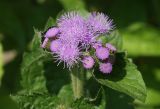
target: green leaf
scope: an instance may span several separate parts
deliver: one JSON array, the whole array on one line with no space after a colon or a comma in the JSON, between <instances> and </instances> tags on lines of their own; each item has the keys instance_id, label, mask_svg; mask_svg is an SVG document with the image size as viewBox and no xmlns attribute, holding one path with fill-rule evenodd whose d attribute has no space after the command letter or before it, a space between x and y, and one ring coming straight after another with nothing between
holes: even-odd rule
<instances>
[{"instance_id":1,"label":"green leaf","mask_svg":"<svg viewBox=\"0 0 160 109\"><path fill-rule=\"evenodd\" d=\"M88 102L82 98L81 99L77 99L76 101L72 103L71 108L76 109L99 109L99 108Z\"/></svg>"},{"instance_id":2,"label":"green leaf","mask_svg":"<svg viewBox=\"0 0 160 109\"><path fill-rule=\"evenodd\" d=\"M58 64L52 61L54 60L49 61L45 62L44 67L45 72L44 75L46 79L46 85L49 92L49 93L58 94L60 90L62 87L70 82L70 79L68 69L63 69L62 70L63 66L61 63L58 67L57 65Z\"/></svg>"},{"instance_id":3,"label":"green leaf","mask_svg":"<svg viewBox=\"0 0 160 109\"><path fill-rule=\"evenodd\" d=\"M67 11L70 10L85 10L85 4L83 0L59 0L60 2Z\"/></svg>"},{"instance_id":4,"label":"green leaf","mask_svg":"<svg viewBox=\"0 0 160 109\"><path fill-rule=\"evenodd\" d=\"M33 92L31 93L26 93L14 95L11 96L13 100L17 102L20 108L21 109L98 109L100 108L95 108L95 106L93 104L89 103L85 100L83 99L79 99L71 102L70 105L66 105L66 102L68 101L63 101L62 98L56 97L58 96L51 95L47 93L39 92ZM63 96L63 98L65 97L67 96ZM65 99L68 100L68 98Z\"/></svg>"},{"instance_id":5,"label":"green leaf","mask_svg":"<svg viewBox=\"0 0 160 109\"><path fill-rule=\"evenodd\" d=\"M128 28L121 31L123 35L123 48L127 50L129 54L129 55L138 56L159 56L160 54L160 49L159 51L160 47L159 45L160 41L160 33L158 29L155 29L155 28L143 23L135 23L131 25Z\"/></svg>"},{"instance_id":6,"label":"green leaf","mask_svg":"<svg viewBox=\"0 0 160 109\"><path fill-rule=\"evenodd\" d=\"M116 30L112 32L108 37L108 42L112 44L116 47L118 51L121 51L122 49L123 44L122 37L119 32L120 31Z\"/></svg>"},{"instance_id":7,"label":"green leaf","mask_svg":"<svg viewBox=\"0 0 160 109\"><path fill-rule=\"evenodd\" d=\"M146 97L146 88L142 77L140 72L138 71L136 66L133 64L131 60L126 58L125 53L117 53L116 56L116 61L113 67L113 70L111 74L109 75L105 75L99 72L94 72L96 79L100 84L104 85L116 90L124 93L130 95L130 96L143 102L145 101Z\"/></svg>"},{"instance_id":8,"label":"green leaf","mask_svg":"<svg viewBox=\"0 0 160 109\"><path fill-rule=\"evenodd\" d=\"M3 67L2 69L3 65L3 61L2 63L3 60L2 53L2 46L0 42L0 84L1 86L1 81L3 74Z\"/></svg>"},{"instance_id":9,"label":"green leaf","mask_svg":"<svg viewBox=\"0 0 160 109\"><path fill-rule=\"evenodd\" d=\"M55 20L51 17L50 16L45 26L44 31L45 31L49 28L53 26L55 26Z\"/></svg>"},{"instance_id":10,"label":"green leaf","mask_svg":"<svg viewBox=\"0 0 160 109\"><path fill-rule=\"evenodd\" d=\"M33 93L28 93L22 94L12 95L12 97L19 105L20 109L55 109L53 108L57 107L57 105L61 104L61 102L58 98L58 97L45 93L41 92L31 92Z\"/></svg>"},{"instance_id":11,"label":"green leaf","mask_svg":"<svg viewBox=\"0 0 160 109\"><path fill-rule=\"evenodd\" d=\"M67 106L71 105L71 104L74 100L74 98L72 88L70 84L66 85L64 85L59 92L58 96Z\"/></svg>"},{"instance_id":12,"label":"green leaf","mask_svg":"<svg viewBox=\"0 0 160 109\"><path fill-rule=\"evenodd\" d=\"M11 98L9 94L6 94L9 92L5 90L1 87L0 88L0 109L19 109L17 103Z\"/></svg>"},{"instance_id":13,"label":"green leaf","mask_svg":"<svg viewBox=\"0 0 160 109\"><path fill-rule=\"evenodd\" d=\"M106 96L104 100L105 102L106 100L106 108L109 109L134 109L134 107L133 103L134 99L131 97L125 94L120 92L107 87L105 87L104 90L105 96Z\"/></svg>"},{"instance_id":14,"label":"green leaf","mask_svg":"<svg viewBox=\"0 0 160 109\"><path fill-rule=\"evenodd\" d=\"M29 91L33 91L38 90L48 91L51 93L57 94L63 85L68 83L69 81L69 77L68 72L66 69L62 69L63 66L61 65L57 66L56 64L58 63L54 63L53 57L51 53L43 50L40 46L41 44L41 32L35 30L35 34L33 40L32 39L31 51L25 53L23 57L23 60L21 68L21 84L23 88Z\"/></svg>"},{"instance_id":15,"label":"green leaf","mask_svg":"<svg viewBox=\"0 0 160 109\"><path fill-rule=\"evenodd\" d=\"M15 101L13 101L9 95L2 95L4 96L0 96L0 109L19 109Z\"/></svg>"},{"instance_id":16,"label":"green leaf","mask_svg":"<svg viewBox=\"0 0 160 109\"><path fill-rule=\"evenodd\" d=\"M44 68L43 62L47 60L49 60L53 57L52 56L49 52L45 51L40 47L41 41L41 33L37 31L35 31L34 39L33 40L32 44L31 48L32 47L30 52L26 52L23 57L23 60L21 68L21 75L22 77L21 84L23 88L29 90L29 91L34 90L45 90L46 88L46 83L44 75L44 71L43 66Z\"/></svg>"},{"instance_id":17,"label":"green leaf","mask_svg":"<svg viewBox=\"0 0 160 109\"><path fill-rule=\"evenodd\" d=\"M139 65L138 67L139 69L142 73L145 83L147 87L147 97L145 103L146 106L158 106L160 103L160 99L159 101L160 95L160 86L159 88L160 82L160 58L158 57L152 58L146 57L140 58L140 60L142 60L137 63ZM137 59L136 60L137 62Z\"/></svg>"},{"instance_id":18,"label":"green leaf","mask_svg":"<svg viewBox=\"0 0 160 109\"><path fill-rule=\"evenodd\" d=\"M112 33L108 35L108 34L101 36L99 37L101 38L97 38L103 42L101 43L107 44L105 43L110 43L114 45L117 49L118 51L122 51L122 43L123 45L122 37L119 32L120 31L116 30L112 32L110 32Z\"/></svg>"}]
</instances>

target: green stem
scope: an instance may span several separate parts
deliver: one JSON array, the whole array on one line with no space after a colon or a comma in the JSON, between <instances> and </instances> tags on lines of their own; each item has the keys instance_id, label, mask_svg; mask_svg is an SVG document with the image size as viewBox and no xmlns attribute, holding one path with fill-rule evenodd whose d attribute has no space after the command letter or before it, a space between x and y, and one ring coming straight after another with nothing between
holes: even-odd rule
<instances>
[{"instance_id":1,"label":"green stem","mask_svg":"<svg viewBox=\"0 0 160 109\"><path fill-rule=\"evenodd\" d=\"M84 91L85 93L84 89L85 77L85 73L82 67L77 67L77 66L73 68L71 72L72 87L75 99L78 99L82 97L83 95L84 97Z\"/></svg>"}]
</instances>

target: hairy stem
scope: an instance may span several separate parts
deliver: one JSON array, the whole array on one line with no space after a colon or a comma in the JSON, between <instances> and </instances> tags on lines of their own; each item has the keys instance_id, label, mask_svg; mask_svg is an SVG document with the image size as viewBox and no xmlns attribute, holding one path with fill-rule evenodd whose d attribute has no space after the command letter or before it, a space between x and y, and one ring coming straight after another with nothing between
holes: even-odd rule
<instances>
[{"instance_id":1,"label":"hairy stem","mask_svg":"<svg viewBox=\"0 0 160 109\"><path fill-rule=\"evenodd\" d=\"M84 89L85 77L85 73L82 67L77 67L77 66L73 68L71 72L72 87L75 99L78 99L82 97L83 95L84 97L84 91L85 93Z\"/></svg>"}]
</instances>

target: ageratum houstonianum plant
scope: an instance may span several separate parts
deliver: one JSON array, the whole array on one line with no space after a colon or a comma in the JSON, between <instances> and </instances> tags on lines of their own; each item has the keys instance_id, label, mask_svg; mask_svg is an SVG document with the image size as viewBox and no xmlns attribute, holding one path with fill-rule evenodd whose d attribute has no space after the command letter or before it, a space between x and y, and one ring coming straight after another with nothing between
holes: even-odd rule
<instances>
[{"instance_id":1,"label":"ageratum houstonianum plant","mask_svg":"<svg viewBox=\"0 0 160 109\"><path fill-rule=\"evenodd\" d=\"M58 64L62 63L64 64L64 68L66 67L70 70L71 74L72 82L73 86L73 90L75 98L79 98L83 95L84 91L83 87L84 77L83 73L86 73L82 71L77 72L76 70L80 68L81 69L93 69L96 63L99 67L99 70L101 73L108 74L112 72L112 65L114 64L114 60L109 58L112 57L113 59L115 52L116 54L116 49L112 44L108 43L104 44L99 40L99 36L110 33L110 31L114 29L113 23L111 19L109 19L109 17L102 13L95 12L91 13L85 18L82 16L77 12L69 12L64 14L57 20L57 26L52 27L48 29L44 35L45 38L41 46L43 48L45 48L49 40L51 41L50 45L50 50ZM77 80L79 80L77 84L75 84ZM78 84L78 86L79 87L74 86Z\"/></svg>"},{"instance_id":2,"label":"ageratum houstonianum plant","mask_svg":"<svg viewBox=\"0 0 160 109\"><path fill-rule=\"evenodd\" d=\"M97 12L93 12L83 16L79 12L74 11L68 12L63 14L57 19L56 24L51 27L44 32L43 35L44 40L42 41L41 48L49 50L52 54L57 65L62 64L65 66L62 68L67 68L70 73L71 77L73 93L75 100L85 96L86 92L85 86L86 82L86 75L90 72L92 76L96 79L96 81L103 85L127 94L144 102L146 95L146 91L144 83L142 78L135 66L125 55L119 55L118 48L109 42L104 42L102 36L107 39L115 28L115 26L112 19L111 19L106 15L102 13ZM96 74L100 74L102 78L96 77ZM107 77L111 77L114 78L108 81ZM116 75L112 75L112 73L116 73ZM136 72L136 75L132 74ZM118 78L120 79L113 79Z\"/></svg>"},{"instance_id":3,"label":"ageratum houstonianum plant","mask_svg":"<svg viewBox=\"0 0 160 109\"><path fill-rule=\"evenodd\" d=\"M63 15L59 18L57 22L57 26L55 27L50 28L45 34L45 39L42 45L44 49L49 39L51 40L50 49L53 54L55 58L59 63L64 62L64 68L65 66L70 69L74 67L77 64L83 63L83 67L87 69L91 69L94 65L96 59L97 60L102 61L98 64L105 63L112 63L108 61L110 55L114 55L115 51L116 53L116 48L112 45L108 43L107 42L104 46L98 39L99 36L103 34L107 34L113 29L112 20L110 20L107 16L102 13L92 13L87 17L89 18L84 18L77 13L79 12L70 12ZM95 56L90 54L90 50L94 50L95 54ZM109 73L112 71L106 72L102 70L103 73Z\"/></svg>"}]
</instances>

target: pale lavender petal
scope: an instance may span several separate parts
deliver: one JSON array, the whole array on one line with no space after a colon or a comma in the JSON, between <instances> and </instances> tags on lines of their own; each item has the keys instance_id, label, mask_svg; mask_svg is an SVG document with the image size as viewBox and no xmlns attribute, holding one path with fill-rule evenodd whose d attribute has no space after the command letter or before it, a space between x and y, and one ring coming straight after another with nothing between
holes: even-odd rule
<instances>
[{"instance_id":1,"label":"pale lavender petal","mask_svg":"<svg viewBox=\"0 0 160 109\"><path fill-rule=\"evenodd\" d=\"M99 70L103 73L108 74L106 73L111 73L112 69L112 64L110 63L101 63L99 67Z\"/></svg>"},{"instance_id":2,"label":"pale lavender petal","mask_svg":"<svg viewBox=\"0 0 160 109\"><path fill-rule=\"evenodd\" d=\"M96 51L96 55L99 59L104 60L108 58L109 57L109 53L108 49L104 47L99 47L101 48L97 48Z\"/></svg>"},{"instance_id":3,"label":"pale lavender petal","mask_svg":"<svg viewBox=\"0 0 160 109\"><path fill-rule=\"evenodd\" d=\"M50 28L45 34L45 37L50 38L54 37L59 33L59 29L56 27L52 27L54 28Z\"/></svg>"},{"instance_id":4,"label":"pale lavender petal","mask_svg":"<svg viewBox=\"0 0 160 109\"><path fill-rule=\"evenodd\" d=\"M58 52L60 49L61 41L59 40L53 40L50 45L50 50L53 52Z\"/></svg>"},{"instance_id":5,"label":"pale lavender petal","mask_svg":"<svg viewBox=\"0 0 160 109\"><path fill-rule=\"evenodd\" d=\"M106 43L106 49L107 47L109 51L115 52L117 49L111 44L110 43Z\"/></svg>"},{"instance_id":6,"label":"pale lavender petal","mask_svg":"<svg viewBox=\"0 0 160 109\"><path fill-rule=\"evenodd\" d=\"M90 56L85 56L82 61L83 63L83 67L87 69L91 69L94 65L94 63L95 63L93 58Z\"/></svg>"}]
</instances>

